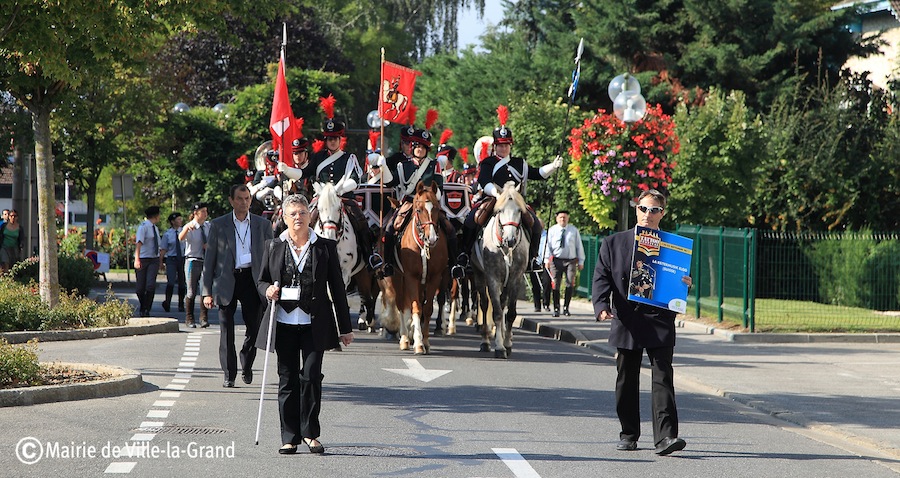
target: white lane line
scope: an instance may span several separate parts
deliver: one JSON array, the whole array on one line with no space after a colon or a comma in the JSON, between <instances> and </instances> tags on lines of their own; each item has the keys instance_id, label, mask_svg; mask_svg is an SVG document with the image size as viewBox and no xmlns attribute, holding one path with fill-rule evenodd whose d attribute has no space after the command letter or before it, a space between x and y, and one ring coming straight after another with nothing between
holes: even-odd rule
<instances>
[{"instance_id":1,"label":"white lane line","mask_svg":"<svg viewBox=\"0 0 900 478\"><path fill-rule=\"evenodd\" d=\"M194 369L193 367L184 367L178 366L180 367L176 369L176 372L183 373L193 373Z\"/></svg>"},{"instance_id":2,"label":"white lane line","mask_svg":"<svg viewBox=\"0 0 900 478\"><path fill-rule=\"evenodd\" d=\"M182 384L186 384L189 383L190 379L174 378L173 380L172 378L172 383Z\"/></svg>"},{"instance_id":3,"label":"white lane line","mask_svg":"<svg viewBox=\"0 0 900 478\"><path fill-rule=\"evenodd\" d=\"M137 463L135 462L113 462L106 468L105 473L118 474L127 474L131 472Z\"/></svg>"},{"instance_id":4,"label":"white lane line","mask_svg":"<svg viewBox=\"0 0 900 478\"><path fill-rule=\"evenodd\" d=\"M150 410L146 416L148 418L167 418L170 412L169 410Z\"/></svg>"},{"instance_id":5,"label":"white lane line","mask_svg":"<svg viewBox=\"0 0 900 478\"><path fill-rule=\"evenodd\" d=\"M186 350L183 355L183 356L182 360L186 360L188 358L192 357L196 359L199 355L199 351L188 351Z\"/></svg>"},{"instance_id":6,"label":"white lane line","mask_svg":"<svg viewBox=\"0 0 900 478\"><path fill-rule=\"evenodd\" d=\"M164 388L170 390L183 390L187 387L186 386L182 384L169 384L164 387Z\"/></svg>"},{"instance_id":7,"label":"white lane line","mask_svg":"<svg viewBox=\"0 0 900 478\"><path fill-rule=\"evenodd\" d=\"M177 379L188 379L192 378L192 374L184 373L176 373L174 378Z\"/></svg>"},{"instance_id":8,"label":"white lane line","mask_svg":"<svg viewBox=\"0 0 900 478\"><path fill-rule=\"evenodd\" d=\"M196 364L195 361L191 361L189 362L181 362L177 365L180 367L192 367Z\"/></svg>"},{"instance_id":9,"label":"white lane line","mask_svg":"<svg viewBox=\"0 0 900 478\"><path fill-rule=\"evenodd\" d=\"M136 442L134 441L142 442L147 441L151 441L155 438L156 434L154 433L138 433L133 435L129 441Z\"/></svg>"},{"instance_id":10,"label":"white lane line","mask_svg":"<svg viewBox=\"0 0 900 478\"><path fill-rule=\"evenodd\" d=\"M174 406L175 402L174 400L158 400L154 402L153 407L170 407Z\"/></svg>"},{"instance_id":11,"label":"white lane line","mask_svg":"<svg viewBox=\"0 0 900 478\"><path fill-rule=\"evenodd\" d=\"M514 474L518 478L540 478L540 476L516 449L510 448L492 448L492 450L507 466Z\"/></svg>"},{"instance_id":12,"label":"white lane line","mask_svg":"<svg viewBox=\"0 0 900 478\"><path fill-rule=\"evenodd\" d=\"M162 427L164 424L164 422L150 421L144 421L139 425L139 428Z\"/></svg>"},{"instance_id":13,"label":"white lane line","mask_svg":"<svg viewBox=\"0 0 900 478\"><path fill-rule=\"evenodd\" d=\"M179 398L181 394L181 392L171 391L162 391L160 394L160 398Z\"/></svg>"}]
</instances>

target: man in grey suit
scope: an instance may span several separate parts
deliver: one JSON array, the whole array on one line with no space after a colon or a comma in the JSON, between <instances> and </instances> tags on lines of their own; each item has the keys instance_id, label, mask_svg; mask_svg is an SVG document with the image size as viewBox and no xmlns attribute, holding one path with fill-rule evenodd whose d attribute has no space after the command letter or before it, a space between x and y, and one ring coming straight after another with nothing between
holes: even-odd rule
<instances>
[{"instance_id":1,"label":"man in grey suit","mask_svg":"<svg viewBox=\"0 0 900 478\"><path fill-rule=\"evenodd\" d=\"M261 299L256 289L256 279L261 271L266 241L273 239L272 225L262 217L250 213L251 195L246 185L233 185L229 192L229 201L234 211L211 221L204 263L202 293L204 306L210 309L219 306L220 343L219 350L220 363L224 374L224 387L234 387L237 371L237 360L235 347L234 318L239 300L243 319L246 326L245 336L240 354L243 383L250 384L253 378L252 366L256 353L255 345L259 320Z\"/></svg>"}]
</instances>

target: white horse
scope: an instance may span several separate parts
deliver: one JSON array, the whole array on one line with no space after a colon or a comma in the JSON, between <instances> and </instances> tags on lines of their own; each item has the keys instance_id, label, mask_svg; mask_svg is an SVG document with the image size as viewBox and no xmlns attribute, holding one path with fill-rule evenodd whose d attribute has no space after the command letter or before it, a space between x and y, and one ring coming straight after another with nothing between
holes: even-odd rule
<instances>
[{"instance_id":1,"label":"white horse","mask_svg":"<svg viewBox=\"0 0 900 478\"><path fill-rule=\"evenodd\" d=\"M313 227L315 233L325 238L337 241L337 250L340 260L343 281L347 288L352 276L364 267L363 261L358 247L357 239L348 215L344 210L341 199L337 194L333 184L329 183L314 183L314 191L317 198L316 205L318 212L318 218Z\"/></svg>"},{"instance_id":2,"label":"white horse","mask_svg":"<svg viewBox=\"0 0 900 478\"><path fill-rule=\"evenodd\" d=\"M493 350L496 358L507 358L512 351L512 325L516 317L516 301L524 282L524 273L529 260L529 241L521 224L523 215L528 213L524 200L513 182L508 182L496 202L493 215L486 225L482 237L478 239L475 246L473 283L480 293L486 290L486 296L481 299L481 310L486 319L481 326L482 342L481 351L490 351L491 335L492 330L486 317L489 311L495 327Z\"/></svg>"}]
</instances>

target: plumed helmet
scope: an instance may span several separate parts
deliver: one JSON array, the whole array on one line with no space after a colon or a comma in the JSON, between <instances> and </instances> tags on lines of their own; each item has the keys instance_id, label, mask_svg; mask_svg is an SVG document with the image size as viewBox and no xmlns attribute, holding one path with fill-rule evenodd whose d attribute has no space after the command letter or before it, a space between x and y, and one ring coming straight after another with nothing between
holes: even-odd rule
<instances>
[{"instance_id":1,"label":"plumed helmet","mask_svg":"<svg viewBox=\"0 0 900 478\"><path fill-rule=\"evenodd\" d=\"M494 144L513 144L513 136L511 130L506 125L508 118L508 111L507 107L503 105L499 105L497 109L499 122L501 124L493 130L493 140Z\"/></svg>"},{"instance_id":2,"label":"plumed helmet","mask_svg":"<svg viewBox=\"0 0 900 478\"><path fill-rule=\"evenodd\" d=\"M292 152L296 153L298 152L307 151L309 146L309 139L305 137L300 138L292 140Z\"/></svg>"},{"instance_id":3,"label":"plumed helmet","mask_svg":"<svg viewBox=\"0 0 900 478\"><path fill-rule=\"evenodd\" d=\"M410 137L408 141L414 144L420 144L424 146L428 149L430 149L432 145L432 136L427 130L423 129L415 129L412 135Z\"/></svg>"},{"instance_id":4,"label":"plumed helmet","mask_svg":"<svg viewBox=\"0 0 900 478\"><path fill-rule=\"evenodd\" d=\"M320 106L326 119L323 121L322 134L325 138L332 137L340 137L344 136L345 130L345 124L342 122L334 119L334 108L336 100L330 93L329 96L324 98L320 98Z\"/></svg>"}]
</instances>

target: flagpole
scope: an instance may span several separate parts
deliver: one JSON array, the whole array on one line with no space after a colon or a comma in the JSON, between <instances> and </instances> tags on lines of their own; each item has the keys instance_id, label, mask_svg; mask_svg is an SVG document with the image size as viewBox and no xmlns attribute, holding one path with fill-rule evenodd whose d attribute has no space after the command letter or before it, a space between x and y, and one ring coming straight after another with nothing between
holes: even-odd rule
<instances>
[{"instance_id":1,"label":"flagpole","mask_svg":"<svg viewBox=\"0 0 900 478\"><path fill-rule=\"evenodd\" d=\"M568 93L569 98L567 108L564 124L563 134L557 151L557 155L562 156L563 150L568 133L569 125L570 112L573 105L580 75L581 62L584 46L584 41L582 36L578 45L574 61L576 65L572 75L572 81ZM547 230L547 236L544 249L542 256L544 263L547 259L547 253L549 249L549 228L554 214L553 209L557 195L555 190L558 185L558 180L554 172L552 191L554 191L553 195L554 199L551 203L548 213Z\"/></svg>"},{"instance_id":2,"label":"flagpole","mask_svg":"<svg viewBox=\"0 0 900 478\"><path fill-rule=\"evenodd\" d=\"M286 53L287 33L286 22L283 22L283 35L280 54L281 64L285 71L285 85L286 83ZM279 161L286 163L284 154L285 124L285 120L281 119L282 127L282 139L279 144L280 151L279 152ZM285 177L282 173L280 176L280 185L282 192L282 202L286 196L285 185ZM291 115L293 118L293 113Z\"/></svg>"},{"instance_id":3,"label":"flagpole","mask_svg":"<svg viewBox=\"0 0 900 478\"><path fill-rule=\"evenodd\" d=\"M377 110L379 115L380 131L379 137L381 156L384 156L385 151L384 146L384 120L382 117L382 100L381 96L384 83L384 73L385 51L383 46L380 50L381 55L380 64L380 81L378 87L378 99ZM383 229L384 225L383 223L384 197L384 168L388 166L384 163L379 179L380 188L379 193L379 228Z\"/></svg>"}]
</instances>

